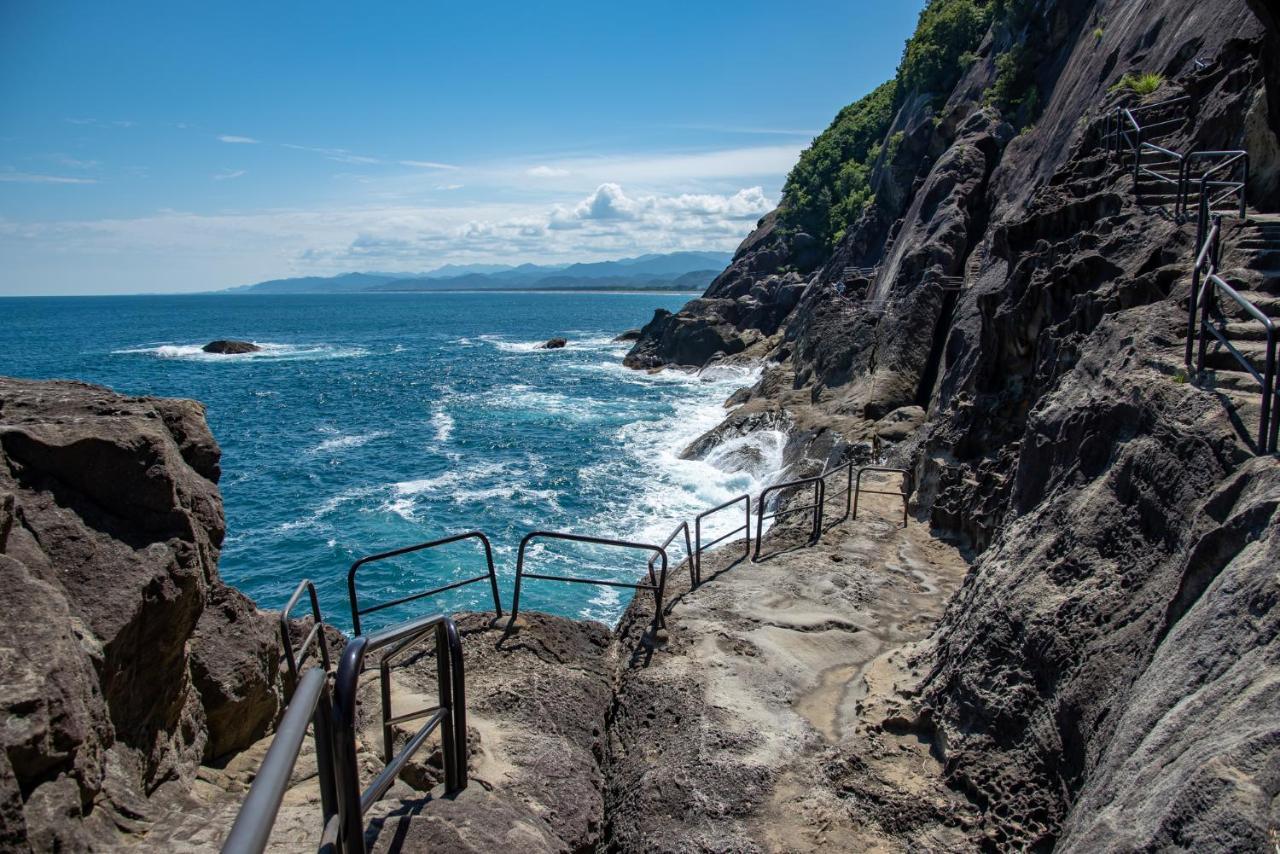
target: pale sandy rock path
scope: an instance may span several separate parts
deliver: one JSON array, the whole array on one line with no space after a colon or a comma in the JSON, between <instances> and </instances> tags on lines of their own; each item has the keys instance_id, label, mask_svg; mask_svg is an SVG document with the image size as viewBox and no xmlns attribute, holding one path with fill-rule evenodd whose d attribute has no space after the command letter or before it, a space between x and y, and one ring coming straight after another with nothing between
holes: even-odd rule
<instances>
[{"instance_id":1,"label":"pale sandy rock path","mask_svg":"<svg viewBox=\"0 0 1280 854\"><path fill-rule=\"evenodd\" d=\"M900 503L885 497L866 498L858 519L829 527L818 546L803 549L803 537L781 533L768 537L761 563L741 561L741 546L728 547L705 559L702 586L690 592L685 578L668 614L669 644L622 673L611 731L608 806L613 844L621 851L777 851L968 850L973 843L966 832L972 807L941 783L941 767L917 727L910 696L920 674L912 671L911 659L967 571L963 556L913 520L903 529ZM635 635L653 603L638 602L619 631Z\"/></svg>"}]
</instances>

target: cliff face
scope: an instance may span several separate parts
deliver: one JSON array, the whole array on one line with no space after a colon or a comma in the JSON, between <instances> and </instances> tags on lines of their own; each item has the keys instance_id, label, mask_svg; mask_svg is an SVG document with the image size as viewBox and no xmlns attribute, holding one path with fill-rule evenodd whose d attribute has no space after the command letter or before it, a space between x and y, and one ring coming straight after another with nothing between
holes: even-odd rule
<instances>
[{"instance_id":1,"label":"cliff face","mask_svg":"<svg viewBox=\"0 0 1280 854\"><path fill-rule=\"evenodd\" d=\"M0 685L0 849L83 850L118 845L119 835L143 829L171 783L183 789L202 762L244 747L267 731L277 715L281 693L274 622L219 579L216 564L224 530L218 481L220 452L204 421L203 408L192 401L124 397L88 384L0 380Z\"/></svg>"},{"instance_id":2,"label":"cliff face","mask_svg":"<svg viewBox=\"0 0 1280 854\"><path fill-rule=\"evenodd\" d=\"M1132 176L1097 149L1105 111L1140 98L1112 87L1128 72L1158 72L1164 82L1151 101L1187 94L1186 122L1160 143L1175 150L1247 148L1251 155L1250 206L1274 210L1276 77L1269 33L1243 0L1220 3L1037 0L1000 5L1016 14L992 25L947 93L899 92L882 153L869 178L875 199L817 261L809 236L786 229L788 199L749 239L704 299L647 326L628 363L700 365L715 358L765 355L765 376L714 435L748 432L761 422L801 425L786 453L793 474L807 473L832 460L865 457L872 434L887 442L887 458L916 470L916 511L939 530L962 537L979 557L938 625L922 691L921 731L945 758L947 780L980 806L992 845L1083 850L1176 847L1207 851L1263 844L1278 815L1280 724L1264 702L1279 675L1275 573L1280 474L1276 458L1254 458L1250 434L1257 404L1188 384L1181 366L1195 229L1174 219L1169 200L1135 201ZM1227 260L1248 275L1248 235L1230 225ZM684 329L714 329L723 355L685 346ZM996 98L1012 65L1025 96ZM726 299L771 319L751 327ZM771 289L785 297L759 307Z\"/></svg>"}]
</instances>

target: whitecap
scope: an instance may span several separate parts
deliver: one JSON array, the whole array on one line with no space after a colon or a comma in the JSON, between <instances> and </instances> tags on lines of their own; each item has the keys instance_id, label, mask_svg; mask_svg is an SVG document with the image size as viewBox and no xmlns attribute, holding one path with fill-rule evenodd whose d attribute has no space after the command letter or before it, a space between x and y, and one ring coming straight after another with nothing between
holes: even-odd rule
<instances>
[{"instance_id":1,"label":"whitecap","mask_svg":"<svg viewBox=\"0 0 1280 854\"><path fill-rule=\"evenodd\" d=\"M438 410L433 415L431 420L435 430L435 441L439 443L447 442L453 432L455 425L455 420L451 415L442 410Z\"/></svg>"},{"instance_id":2,"label":"whitecap","mask_svg":"<svg viewBox=\"0 0 1280 854\"><path fill-rule=\"evenodd\" d=\"M390 435L384 431L374 431L369 433L359 434L336 435L324 440L307 452L312 455L332 453L362 446L377 439Z\"/></svg>"},{"instance_id":3,"label":"whitecap","mask_svg":"<svg viewBox=\"0 0 1280 854\"><path fill-rule=\"evenodd\" d=\"M225 354L207 353L203 351L203 344L178 344L170 343L114 350L113 355L144 355L162 359L218 363L233 363L253 361L297 361L359 357L368 355L369 350L356 346L348 346L324 343L304 344L290 344L254 341L260 349L256 352L237 354Z\"/></svg>"}]
</instances>

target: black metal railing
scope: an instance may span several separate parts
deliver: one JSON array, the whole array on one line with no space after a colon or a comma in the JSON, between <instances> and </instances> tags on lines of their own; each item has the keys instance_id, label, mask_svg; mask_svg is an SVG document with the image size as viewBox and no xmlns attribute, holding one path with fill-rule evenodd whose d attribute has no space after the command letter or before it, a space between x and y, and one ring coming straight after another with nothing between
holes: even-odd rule
<instances>
[{"instance_id":1,"label":"black metal railing","mask_svg":"<svg viewBox=\"0 0 1280 854\"><path fill-rule=\"evenodd\" d=\"M903 505L903 526L907 526L908 518L908 507L911 488L911 475L908 470L899 468L872 466L859 468L855 480L852 509L852 519L857 519L859 500L860 494L878 494L902 497ZM900 491L894 491L866 489L861 486L863 476L869 472L886 473L896 473L902 476Z\"/></svg>"},{"instance_id":2,"label":"black metal railing","mask_svg":"<svg viewBox=\"0 0 1280 854\"><path fill-rule=\"evenodd\" d=\"M314 583L305 578L297 587L280 614L280 627L282 644L290 675L294 682L298 680L301 667L306 661L312 646L317 644L324 671L327 673L331 667L328 649L323 634L323 620ZM300 652L296 658L292 640L290 627L291 613L305 591L309 594L312 616L312 626L299 648Z\"/></svg>"},{"instance_id":3,"label":"black metal railing","mask_svg":"<svg viewBox=\"0 0 1280 854\"><path fill-rule=\"evenodd\" d=\"M744 558L749 558L751 554L751 498L749 494L744 494L703 512L695 517L695 551L697 583L701 584L701 556L704 551L741 532L745 532L745 549ZM740 503L745 505L745 514L744 525L723 534L715 539L704 544L702 540L702 531L703 521L709 517Z\"/></svg>"},{"instance_id":4,"label":"black metal railing","mask_svg":"<svg viewBox=\"0 0 1280 854\"><path fill-rule=\"evenodd\" d=\"M487 536L481 531L471 531L444 538L400 548L361 558L353 563L348 573L348 586L353 628L357 635L361 634L361 616L436 595L443 592L486 580L490 582L495 614L500 617L502 613L491 545ZM359 607L356 585L356 576L361 567L371 563L451 544L466 539L477 539L483 544L487 571L483 574L453 582L436 588L363 608Z\"/></svg>"},{"instance_id":5,"label":"black metal railing","mask_svg":"<svg viewBox=\"0 0 1280 854\"><path fill-rule=\"evenodd\" d=\"M521 541L518 551L513 600L508 628L514 628L518 617L523 579L527 579L605 586L650 591L655 595L654 633L663 626L662 606L668 567L668 558L664 548L655 545L562 532L535 531L525 535ZM527 547L534 539L549 539L651 552L661 560L661 567L655 583L646 584L642 582L634 583L617 581L609 579L593 579L526 572L524 568Z\"/></svg>"},{"instance_id":6,"label":"black metal railing","mask_svg":"<svg viewBox=\"0 0 1280 854\"><path fill-rule=\"evenodd\" d=\"M820 477L824 480L824 506L823 511L825 519L825 509L831 499L826 497L829 490L826 487L826 480L843 472L846 476L846 485L844 491L844 510L837 522L841 522L850 517L852 505L855 464L851 461L825 471ZM836 491L834 497L838 498L840 494Z\"/></svg>"},{"instance_id":7,"label":"black metal railing","mask_svg":"<svg viewBox=\"0 0 1280 854\"><path fill-rule=\"evenodd\" d=\"M1121 157L1127 148L1135 156L1143 141L1149 141L1170 132L1187 121L1184 114L1167 119L1159 116L1160 112L1190 102L1190 96L1184 95L1156 103L1131 107L1117 106L1105 116L1101 140L1104 148Z\"/></svg>"},{"instance_id":8,"label":"black metal railing","mask_svg":"<svg viewBox=\"0 0 1280 854\"><path fill-rule=\"evenodd\" d=\"M1224 151L1195 151L1185 156L1180 180L1178 213L1184 216L1189 213L1191 187L1198 182L1200 196L1207 199L1207 212L1212 213L1224 202L1232 200L1232 210L1238 211L1238 216L1243 219L1247 214L1246 195L1249 178L1249 154L1243 150L1228 150ZM1215 160L1219 162L1206 164L1198 175L1194 174L1196 162ZM1239 171L1243 172L1238 180L1231 177Z\"/></svg>"},{"instance_id":9,"label":"black metal railing","mask_svg":"<svg viewBox=\"0 0 1280 854\"><path fill-rule=\"evenodd\" d=\"M821 533L822 516L825 491L825 484L822 476L799 479L769 486L762 491L758 500L755 550L753 559L759 561L764 521L768 519L776 519L801 513L812 512L813 518L810 542L816 541ZM766 514L766 499L772 493L779 493L785 490L800 488L813 485L814 493L813 503L797 507L789 507Z\"/></svg>"},{"instance_id":10,"label":"black metal railing","mask_svg":"<svg viewBox=\"0 0 1280 854\"><path fill-rule=\"evenodd\" d=\"M688 521L681 521L673 530L671 534L660 544L659 548L665 551L683 531L685 543L685 555L689 565L690 579L691 586L695 586L699 583L694 558ZM657 584L654 568L655 563L658 559L658 555L656 554L648 560L647 568L651 584ZM672 568L678 568L679 563L675 563Z\"/></svg>"},{"instance_id":11,"label":"black metal railing","mask_svg":"<svg viewBox=\"0 0 1280 854\"><path fill-rule=\"evenodd\" d=\"M445 615L431 615L370 635L358 635L347 644L339 663L334 685L333 708L333 739L338 801L338 848L345 854L365 854L364 816L373 804L380 800L415 753L422 748L432 733L439 727L446 793L453 794L467 787L467 743L465 679L461 646L456 625ZM379 666L383 701L384 767L367 788L361 791L357 753L357 694L366 656L387 647L384 662L420 644L429 637L434 637L438 688L438 705L395 717L390 715L389 663ZM388 730L393 724L426 718L425 722L398 753L393 755Z\"/></svg>"},{"instance_id":12,"label":"black metal railing","mask_svg":"<svg viewBox=\"0 0 1280 854\"><path fill-rule=\"evenodd\" d=\"M336 850L342 809L337 795L333 756L332 708L328 685L328 674L326 668L312 667L299 679L293 696L221 849L224 854L259 854L267 849L276 817L285 795L310 724L314 724L314 736L323 821L320 850Z\"/></svg>"}]
</instances>

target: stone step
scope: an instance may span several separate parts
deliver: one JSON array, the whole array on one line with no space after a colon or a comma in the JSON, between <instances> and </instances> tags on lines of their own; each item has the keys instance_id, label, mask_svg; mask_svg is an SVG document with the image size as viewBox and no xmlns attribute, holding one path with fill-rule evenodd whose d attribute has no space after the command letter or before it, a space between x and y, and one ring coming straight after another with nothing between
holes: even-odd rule
<instances>
[{"instance_id":1,"label":"stone step","mask_svg":"<svg viewBox=\"0 0 1280 854\"><path fill-rule=\"evenodd\" d=\"M1209 344L1205 362L1206 367L1221 371L1233 371L1243 373L1248 373L1233 354L1215 340ZM1266 349L1265 343L1253 341L1240 341L1232 340L1232 344L1239 353L1249 361L1260 373L1264 370Z\"/></svg>"},{"instance_id":2,"label":"stone step","mask_svg":"<svg viewBox=\"0 0 1280 854\"><path fill-rule=\"evenodd\" d=\"M1231 393L1235 395L1246 395L1256 400L1260 397L1261 387L1251 375L1242 371L1224 371L1206 370L1197 383L1203 389Z\"/></svg>"},{"instance_id":3,"label":"stone step","mask_svg":"<svg viewBox=\"0 0 1280 854\"><path fill-rule=\"evenodd\" d=\"M1226 330L1227 337L1234 343L1241 341L1250 342L1266 342L1266 328L1255 319L1250 321L1241 320L1228 322ZM1274 321L1278 327L1280 327L1280 321Z\"/></svg>"}]
</instances>

